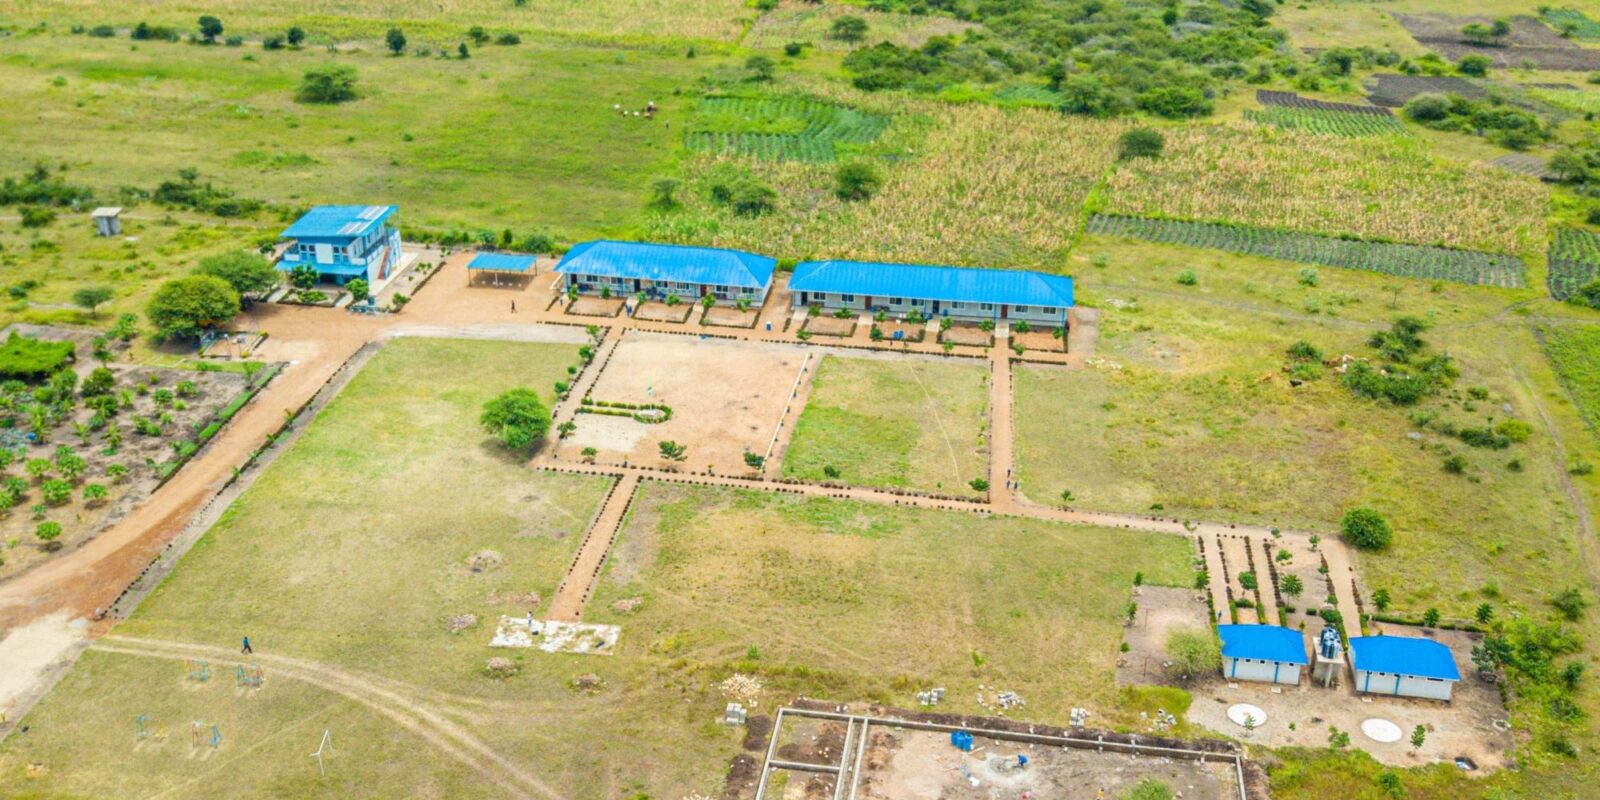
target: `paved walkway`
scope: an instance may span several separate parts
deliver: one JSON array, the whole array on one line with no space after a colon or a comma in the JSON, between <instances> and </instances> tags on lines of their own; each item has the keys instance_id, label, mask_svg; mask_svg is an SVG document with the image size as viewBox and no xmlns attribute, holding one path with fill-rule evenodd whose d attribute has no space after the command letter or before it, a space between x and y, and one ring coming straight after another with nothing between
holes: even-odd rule
<instances>
[{"instance_id":1,"label":"paved walkway","mask_svg":"<svg viewBox=\"0 0 1600 800\"><path fill-rule=\"evenodd\" d=\"M613 487L584 538L574 559L558 587L546 618L568 622L578 621L594 589L607 556L619 533L638 486L640 478L636 473L623 474Z\"/></svg>"}]
</instances>

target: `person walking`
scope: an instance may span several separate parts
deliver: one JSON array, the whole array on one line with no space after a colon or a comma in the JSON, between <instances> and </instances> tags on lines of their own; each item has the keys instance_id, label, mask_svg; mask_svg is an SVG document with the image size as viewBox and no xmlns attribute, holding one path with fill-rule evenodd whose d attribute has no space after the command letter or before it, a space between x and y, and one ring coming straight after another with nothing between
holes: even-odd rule
<instances>
[{"instance_id":1,"label":"person walking","mask_svg":"<svg viewBox=\"0 0 1600 800\"><path fill-rule=\"evenodd\" d=\"M253 650L248 636L243 636L241 654L253 654Z\"/></svg>"},{"instance_id":2,"label":"person walking","mask_svg":"<svg viewBox=\"0 0 1600 800\"><path fill-rule=\"evenodd\" d=\"M516 311L515 301L513 299L510 303L510 309L512 313L515 313Z\"/></svg>"}]
</instances>

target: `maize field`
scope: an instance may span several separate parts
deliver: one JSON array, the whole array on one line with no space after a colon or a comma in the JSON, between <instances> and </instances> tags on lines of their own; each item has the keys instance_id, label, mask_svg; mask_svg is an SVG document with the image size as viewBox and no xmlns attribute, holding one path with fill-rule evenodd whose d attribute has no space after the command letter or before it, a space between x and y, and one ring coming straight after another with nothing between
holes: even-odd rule
<instances>
[{"instance_id":1,"label":"maize field","mask_svg":"<svg viewBox=\"0 0 1600 800\"><path fill-rule=\"evenodd\" d=\"M685 138L686 147L692 152L748 155L763 159L820 162L833 161L840 153L840 145L859 147L870 144L880 137L890 122L887 116L869 114L849 108L802 98L766 99L738 97L712 97L702 101L697 110L696 118Z\"/></svg>"},{"instance_id":2,"label":"maize field","mask_svg":"<svg viewBox=\"0 0 1600 800\"><path fill-rule=\"evenodd\" d=\"M1215 249L1234 253L1324 266L1371 271L1401 277L1520 289L1526 285L1524 264L1516 257L1435 247L1354 240L1254 227L1096 214L1090 218L1085 232L1152 242Z\"/></svg>"},{"instance_id":3,"label":"maize field","mask_svg":"<svg viewBox=\"0 0 1600 800\"><path fill-rule=\"evenodd\" d=\"M1195 126L1170 131L1161 157L1126 160L1110 177L1094 211L1121 216L1157 217L1233 224L1356 239L1389 241L1520 256L1544 248L1550 190L1535 179L1512 175L1487 165L1434 158L1423 137L1334 137L1246 124Z\"/></svg>"}]
</instances>

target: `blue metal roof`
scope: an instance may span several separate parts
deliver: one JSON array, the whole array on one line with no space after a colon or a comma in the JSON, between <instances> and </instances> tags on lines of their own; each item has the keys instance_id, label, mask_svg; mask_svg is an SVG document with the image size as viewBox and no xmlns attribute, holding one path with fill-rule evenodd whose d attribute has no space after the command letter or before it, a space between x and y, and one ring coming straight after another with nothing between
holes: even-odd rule
<instances>
[{"instance_id":1,"label":"blue metal roof","mask_svg":"<svg viewBox=\"0 0 1600 800\"><path fill-rule=\"evenodd\" d=\"M280 234L281 238L302 239L325 239L358 238L370 232L398 210L398 206L318 206L313 208Z\"/></svg>"},{"instance_id":2,"label":"blue metal roof","mask_svg":"<svg viewBox=\"0 0 1600 800\"><path fill-rule=\"evenodd\" d=\"M1218 632L1222 642L1222 655L1227 658L1257 659L1289 664L1308 665L1306 646L1300 631L1272 625L1231 624L1218 626Z\"/></svg>"},{"instance_id":3,"label":"blue metal roof","mask_svg":"<svg viewBox=\"0 0 1600 800\"><path fill-rule=\"evenodd\" d=\"M1456 681L1460 681L1460 673L1449 648L1439 642L1419 637L1385 636L1354 637L1348 642L1354 668L1358 670Z\"/></svg>"},{"instance_id":4,"label":"blue metal roof","mask_svg":"<svg viewBox=\"0 0 1600 800\"><path fill-rule=\"evenodd\" d=\"M897 264L830 260L798 264L788 283L791 291L823 292L947 301L1070 308L1073 304L1073 278L1025 271Z\"/></svg>"},{"instance_id":5,"label":"blue metal roof","mask_svg":"<svg viewBox=\"0 0 1600 800\"><path fill-rule=\"evenodd\" d=\"M490 253L478 253L467 265L467 269L476 269L513 272L526 272L532 268L536 261L536 256L510 254Z\"/></svg>"},{"instance_id":6,"label":"blue metal roof","mask_svg":"<svg viewBox=\"0 0 1600 800\"><path fill-rule=\"evenodd\" d=\"M556 267L555 272L613 278L628 278L738 287L761 288L768 285L776 265L776 259L735 250L602 240L580 243L569 250Z\"/></svg>"}]
</instances>

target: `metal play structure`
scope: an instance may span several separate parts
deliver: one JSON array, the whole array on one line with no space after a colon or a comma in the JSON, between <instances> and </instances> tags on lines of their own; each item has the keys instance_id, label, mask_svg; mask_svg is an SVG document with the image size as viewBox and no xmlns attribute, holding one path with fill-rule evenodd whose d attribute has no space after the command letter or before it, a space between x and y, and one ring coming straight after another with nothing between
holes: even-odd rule
<instances>
[{"instance_id":1,"label":"metal play structure","mask_svg":"<svg viewBox=\"0 0 1600 800\"><path fill-rule=\"evenodd\" d=\"M236 665L236 685L240 687L253 688L259 688L262 683L262 669L258 664L252 663L248 665Z\"/></svg>"},{"instance_id":2,"label":"metal play structure","mask_svg":"<svg viewBox=\"0 0 1600 800\"><path fill-rule=\"evenodd\" d=\"M326 728L317 750L309 755L317 759L319 768L319 775L325 776L324 759L324 754L332 754L331 739L331 730Z\"/></svg>"},{"instance_id":3,"label":"metal play structure","mask_svg":"<svg viewBox=\"0 0 1600 800\"><path fill-rule=\"evenodd\" d=\"M209 680L211 673L210 666L207 661L199 659L190 659L186 658L184 661L184 667L187 679L199 682L205 682Z\"/></svg>"},{"instance_id":4,"label":"metal play structure","mask_svg":"<svg viewBox=\"0 0 1600 800\"><path fill-rule=\"evenodd\" d=\"M143 741L149 739L164 740L166 736L165 726L161 719L148 714L140 714L135 717L135 741Z\"/></svg>"}]
</instances>

